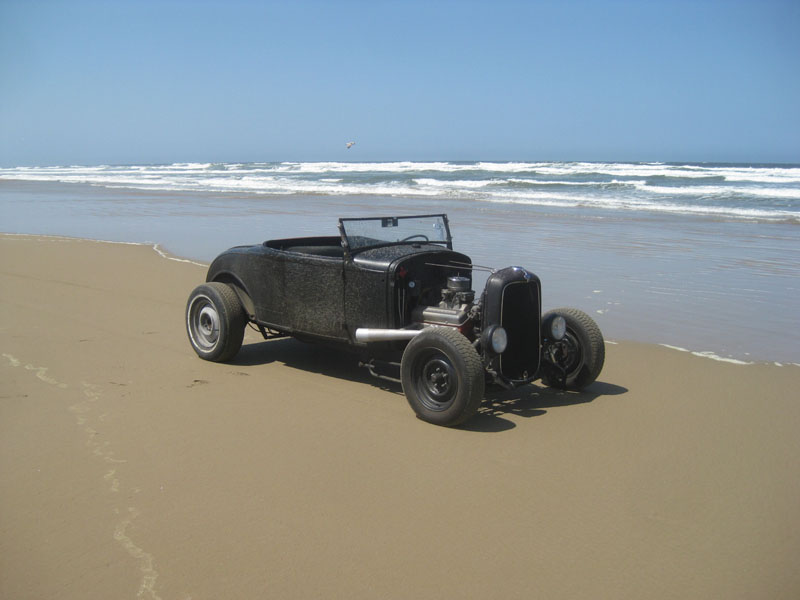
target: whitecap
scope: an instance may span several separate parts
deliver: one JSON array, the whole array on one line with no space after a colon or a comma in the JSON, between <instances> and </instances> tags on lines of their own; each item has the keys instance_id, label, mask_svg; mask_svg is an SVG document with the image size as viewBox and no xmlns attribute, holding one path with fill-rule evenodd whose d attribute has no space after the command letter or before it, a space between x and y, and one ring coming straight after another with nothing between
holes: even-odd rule
<instances>
[{"instance_id":1,"label":"whitecap","mask_svg":"<svg viewBox=\"0 0 800 600\"><path fill-rule=\"evenodd\" d=\"M688 349L667 344L661 343L660 346L670 349L691 354L695 356L738 365L750 365L755 363L727 357L722 357L711 351L692 351Z\"/></svg>"}]
</instances>

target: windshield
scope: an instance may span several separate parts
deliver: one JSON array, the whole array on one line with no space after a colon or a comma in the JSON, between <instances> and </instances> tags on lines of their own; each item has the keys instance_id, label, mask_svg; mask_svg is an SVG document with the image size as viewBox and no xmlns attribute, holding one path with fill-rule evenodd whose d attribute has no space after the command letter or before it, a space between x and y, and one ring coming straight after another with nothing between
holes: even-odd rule
<instances>
[{"instance_id":1,"label":"windshield","mask_svg":"<svg viewBox=\"0 0 800 600\"><path fill-rule=\"evenodd\" d=\"M340 219L340 226L342 234L347 245L351 250L397 243L444 243L451 249L451 240L446 214L420 216Z\"/></svg>"}]
</instances>

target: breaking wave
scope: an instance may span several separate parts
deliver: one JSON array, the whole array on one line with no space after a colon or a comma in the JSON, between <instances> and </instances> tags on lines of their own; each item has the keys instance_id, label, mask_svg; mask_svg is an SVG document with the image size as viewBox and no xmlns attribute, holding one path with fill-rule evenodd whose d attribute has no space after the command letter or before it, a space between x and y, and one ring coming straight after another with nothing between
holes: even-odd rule
<instances>
[{"instance_id":1,"label":"breaking wave","mask_svg":"<svg viewBox=\"0 0 800 600\"><path fill-rule=\"evenodd\" d=\"M261 195L363 195L452 199L500 204L645 212L656 214L679 214L728 219L800 223L800 165L786 165L552 162L398 162L177 163L165 165L25 167L0 168L0 179L80 184L113 188L208 193L231 193Z\"/></svg>"}]
</instances>

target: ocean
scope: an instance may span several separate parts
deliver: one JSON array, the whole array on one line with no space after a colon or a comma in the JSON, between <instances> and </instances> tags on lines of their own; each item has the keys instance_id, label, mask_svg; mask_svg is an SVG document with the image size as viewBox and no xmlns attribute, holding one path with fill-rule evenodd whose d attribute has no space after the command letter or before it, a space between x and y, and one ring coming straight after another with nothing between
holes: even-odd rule
<instances>
[{"instance_id":1,"label":"ocean","mask_svg":"<svg viewBox=\"0 0 800 600\"><path fill-rule=\"evenodd\" d=\"M626 339L665 344L721 360L800 363L800 165L547 162L284 162L280 163L186 163L166 165L31 167L0 168L0 231L62 235L116 241L156 243L176 255L207 262L226 247L278 237L337 234L337 217L447 212L457 249L471 256L474 263L494 267L522 265L542 278L544 307L575 306L594 316L609 341ZM476 273L476 289L484 283Z\"/></svg>"}]
</instances>

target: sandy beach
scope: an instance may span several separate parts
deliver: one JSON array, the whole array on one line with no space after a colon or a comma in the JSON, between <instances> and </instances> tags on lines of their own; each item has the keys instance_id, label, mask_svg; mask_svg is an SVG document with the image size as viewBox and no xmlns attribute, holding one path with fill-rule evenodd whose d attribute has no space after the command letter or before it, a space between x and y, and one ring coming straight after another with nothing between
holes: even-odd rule
<instances>
[{"instance_id":1,"label":"sandy beach","mask_svg":"<svg viewBox=\"0 0 800 600\"><path fill-rule=\"evenodd\" d=\"M533 385L491 398L478 416L461 429L443 429L416 420L399 387L373 379L351 358L291 340L263 341L251 331L233 364L200 361L186 339L182 312L190 290L205 278L204 265L167 258L150 246L0 234L0 598L234 599L273 598L637 598L799 598L800 507L798 365L723 363L665 347L617 340L607 345L605 370L584 394L565 393Z\"/></svg>"}]
</instances>

